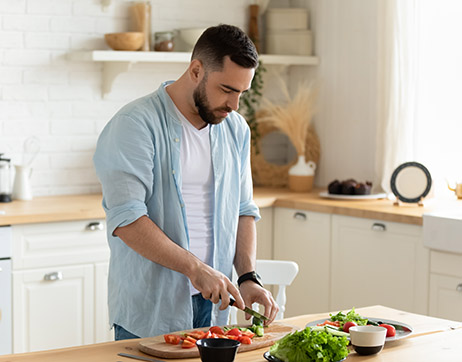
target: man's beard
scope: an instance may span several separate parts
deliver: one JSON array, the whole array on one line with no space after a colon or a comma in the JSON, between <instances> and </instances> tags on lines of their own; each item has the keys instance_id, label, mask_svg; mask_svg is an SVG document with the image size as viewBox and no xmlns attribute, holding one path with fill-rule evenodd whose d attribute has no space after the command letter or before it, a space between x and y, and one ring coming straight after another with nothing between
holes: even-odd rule
<instances>
[{"instance_id":1,"label":"man's beard","mask_svg":"<svg viewBox=\"0 0 462 362\"><path fill-rule=\"evenodd\" d=\"M204 77L200 84L196 88L193 93L193 98L198 111L199 115L202 119L202 120L208 124L218 124L222 122L225 118L218 118L213 114L213 110L210 108L206 94L205 87L206 77ZM225 107L218 110L230 113L233 110L227 107Z\"/></svg>"}]
</instances>

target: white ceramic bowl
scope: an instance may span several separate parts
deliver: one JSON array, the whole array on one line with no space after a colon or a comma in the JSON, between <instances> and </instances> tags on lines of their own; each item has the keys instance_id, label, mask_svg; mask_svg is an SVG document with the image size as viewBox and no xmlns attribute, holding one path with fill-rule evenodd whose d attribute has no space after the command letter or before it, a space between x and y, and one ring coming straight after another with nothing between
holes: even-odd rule
<instances>
[{"instance_id":1,"label":"white ceramic bowl","mask_svg":"<svg viewBox=\"0 0 462 362\"><path fill-rule=\"evenodd\" d=\"M381 351L384 345L386 337L387 330L383 327L368 325L363 326L354 326L349 329L350 337L350 341L353 347L358 354L367 355L375 354Z\"/></svg>"},{"instance_id":2,"label":"white ceramic bowl","mask_svg":"<svg viewBox=\"0 0 462 362\"><path fill-rule=\"evenodd\" d=\"M193 48L197 41L201 35L206 29L207 28L183 28L185 29L180 29L178 30L179 36L182 41L185 45L186 47L185 51L192 51Z\"/></svg>"}]
</instances>

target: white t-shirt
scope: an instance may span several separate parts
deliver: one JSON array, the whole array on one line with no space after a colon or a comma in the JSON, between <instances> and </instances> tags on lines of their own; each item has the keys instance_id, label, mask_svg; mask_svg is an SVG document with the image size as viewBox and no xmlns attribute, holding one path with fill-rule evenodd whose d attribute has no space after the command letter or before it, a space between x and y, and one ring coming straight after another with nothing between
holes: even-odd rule
<instances>
[{"instance_id":1,"label":"white t-shirt","mask_svg":"<svg viewBox=\"0 0 462 362\"><path fill-rule=\"evenodd\" d=\"M182 178L182 195L184 200L190 244L190 251L202 261L209 265L212 265L213 250L213 209L214 197L213 176L209 133L210 127L208 126L199 130L192 125L177 108L178 115L183 124L182 137L180 149L180 155ZM191 284L191 295L199 293Z\"/></svg>"}]
</instances>

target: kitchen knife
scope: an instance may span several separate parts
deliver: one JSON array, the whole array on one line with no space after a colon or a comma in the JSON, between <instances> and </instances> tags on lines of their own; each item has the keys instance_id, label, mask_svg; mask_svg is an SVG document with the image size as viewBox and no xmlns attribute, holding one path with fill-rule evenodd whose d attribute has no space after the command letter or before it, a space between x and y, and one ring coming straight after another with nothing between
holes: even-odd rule
<instances>
[{"instance_id":1,"label":"kitchen knife","mask_svg":"<svg viewBox=\"0 0 462 362\"><path fill-rule=\"evenodd\" d=\"M267 317L255 311L248 307L246 307L242 310L245 312L263 321L264 320L270 320ZM229 305L232 306L237 302L232 298L230 298L230 302Z\"/></svg>"},{"instance_id":2,"label":"kitchen knife","mask_svg":"<svg viewBox=\"0 0 462 362\"><path fill-rule=\"evenodd\" d=\"M156 359L140 356L123 353L119 353L118 355L124 357L136 359L144 361L153 362L163 362L161 361Z\"/></svg>"}]
</instances>

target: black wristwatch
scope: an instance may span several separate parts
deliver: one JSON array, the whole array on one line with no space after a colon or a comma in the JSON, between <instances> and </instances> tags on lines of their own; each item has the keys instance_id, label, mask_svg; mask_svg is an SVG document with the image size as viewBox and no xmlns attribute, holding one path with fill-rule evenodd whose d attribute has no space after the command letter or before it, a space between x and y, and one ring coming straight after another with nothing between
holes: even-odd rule
<instances>
[{"instance_id":1,"label":"black wristwatch","mask_svg":"<svg viewBox=\"0 0 462 362\"><path fill-rule=\"evenodd\" d=\"M254 271L243 274L239 277L237 282L239 287L243 282L250 280L259 285L263 288L263 284L259 275Z\"/></svg>"}]
</instances>

